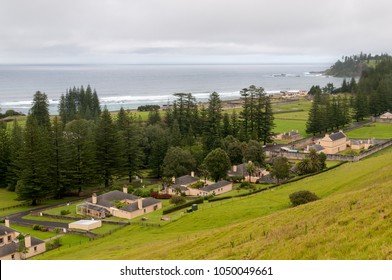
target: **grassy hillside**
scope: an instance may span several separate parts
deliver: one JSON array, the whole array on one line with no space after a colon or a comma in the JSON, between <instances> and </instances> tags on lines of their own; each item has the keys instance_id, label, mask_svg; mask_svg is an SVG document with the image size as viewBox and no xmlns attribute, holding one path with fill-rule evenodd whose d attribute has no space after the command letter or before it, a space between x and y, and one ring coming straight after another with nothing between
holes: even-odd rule
<instances>
[{"instance_id":1,"label":"grassy hillside","mask_svg":"<svg viewBox=\"0 0 392 280\"><path fill-rule=\"evenodd\" d=\"M392 148L360 162L345 164L331 171L293 183L284 185L279 188L240 199L224 201L209 205L205 205L201 211L185 214L178 220L159 228L129 226L107 237L76 246L46 253L40 259L265 259L375 259L392 258L392 216L392 191L390 187L392 180L392 166L390 162ZM289 204L288 195L295 191L304 189L315 192L322 200L292 209Z\"/></svg>"}]
</instances>

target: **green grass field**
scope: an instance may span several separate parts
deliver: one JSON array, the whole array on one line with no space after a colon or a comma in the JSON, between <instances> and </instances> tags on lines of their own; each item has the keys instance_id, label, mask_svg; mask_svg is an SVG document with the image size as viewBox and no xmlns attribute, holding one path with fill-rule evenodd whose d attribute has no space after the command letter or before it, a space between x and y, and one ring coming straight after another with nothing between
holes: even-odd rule
<instances>
[{"instance_id":1,"label":"green grass field","mask_svg":"<svg viewBox=\"0 0 392 280\"><path fill-rule=\"evenodd\" d=\"M296 131L296 130L304 137L306 137L307 136L306 131L306 121L300 120L287 120L275 119L274 122L276 126L275 127L273 130L274 132L279 133L288 132L292 130Z\"/></svg>"},{"instance_id":2,"label":"green grass field","mask_svg":"<svg viewBox=\"0 0 392 280\"><path fill-rule=\"evenodd\" d=\"M18 205L24 202L16 200L17 198L17 194L14 192L7 191L6 189L0 188L0 208L4 208ZM1 216L1 212L0 210L0 214Z\"/></svg>"},{"instance_id":3,"label":"green grass field","mask_svg":"<svg viewBox=\"0 0 392 280\"><path fill-rule=\"evenodd\" d=\"M364 139L368 138L383 139L391 139L392 137L392 124L386 123L372 123L370 124L365 126L358 129L356 129L346 133L347 137L352 138L360 138Z\"/></svg>"},{"instance_id":4,"label":"green grass field","mask_svg":"<svg viewBox=\"0 0 392 280\"><path fill-rule=\"evenodd\" d=\"M51 231L43 232L38 230L34 230L30 227L20 226L12 224L11 223L10 227L22 233L23 234L29 234L34 237L44 240L55 236L58 235L54 232L49 232Z\"/></svg>"},{"instance_id":5,"label":"green grass field","mask_svg":"<svg viewBox=\"0 0 392 280\"><path fill-rule=\"evenodd\" d=\"M203 204L200 211L184 214L177 220L159 228L152 227L130 226L120 230L107 237L69 249L49 252L41 259L264 259L325 259L346 258L353 259L392 258L392 249L391 240L392 190L388 187L392 182L392 167L390 160L392 148L357 163L347 163L333 170L295 182L261 193L239 199ZM306 189L315 192L322 200L292 209L287 196L293 192Z\"/></svg>"}]
</instances>

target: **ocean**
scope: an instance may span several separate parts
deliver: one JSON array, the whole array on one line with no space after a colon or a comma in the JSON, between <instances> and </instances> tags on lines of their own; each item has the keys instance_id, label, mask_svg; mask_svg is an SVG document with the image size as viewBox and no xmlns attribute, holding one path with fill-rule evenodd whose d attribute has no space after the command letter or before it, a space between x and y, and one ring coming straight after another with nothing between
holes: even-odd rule
<instances>
[{"instance_id":1,"label":"ocean","mask_svg":"<svg viewBox=\"0 0 392 280\"><path fill-rule=\"evenodd\" d=\"M316 73L331 67L327 64L263 64L261 65L0 65L0 108L1 112L11 109L28 114L35 91L39 91L47 93L50 105L50 114L57 114L57 107L60 96L73 86L77 87L90 85L97 91L102 106L107 106L109 110L117 110L122 106L126 109L134 109L141 105L150 104L166 104L174 99L173 94L180 92L192 93L198 101L206 101L210 93L215 91L219 93L222 99L232 99L239 98L239 90L252 85L260 86L270 93L275 93L284 90L308 90L313 85L324 86L331 81L337 87L341 85L342 78L329 77Z\"/></svg>"}]
</instances>

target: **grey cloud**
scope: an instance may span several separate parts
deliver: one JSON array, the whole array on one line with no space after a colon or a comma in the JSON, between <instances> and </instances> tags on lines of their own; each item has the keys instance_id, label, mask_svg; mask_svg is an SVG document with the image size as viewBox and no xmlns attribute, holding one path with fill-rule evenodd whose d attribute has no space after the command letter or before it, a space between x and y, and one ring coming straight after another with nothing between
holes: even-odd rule
<instances>
[{"instance_id":1,"label":"grey cloud","mask_svg":"<svg viewBox=\"0 0 392 280\"><path fill-rule=\"evenodd\" d=\"M260 57L275 56L279 58L291 56L334 56L347 55L361 51L370 52L387 52L392 44L392 31L389 27L392 23L389 13L392 7L392 2L377 0L369 1L339 0L323 1L305 0L289 1L243 0L239 1L229 0L142 0L104 0L100 1L78 0L59 1L47 0L2 0L0 12L0 62L11 62L36 56L50 60L72 61L75 57L94 61L121 60L127 59L140 61L149 60L153 56L158 59L189 60L199 59L205 57L206 61L216 56L218 61L223 56L235 56L239 59L248 56Z\"/></svg>"}]
</instances>

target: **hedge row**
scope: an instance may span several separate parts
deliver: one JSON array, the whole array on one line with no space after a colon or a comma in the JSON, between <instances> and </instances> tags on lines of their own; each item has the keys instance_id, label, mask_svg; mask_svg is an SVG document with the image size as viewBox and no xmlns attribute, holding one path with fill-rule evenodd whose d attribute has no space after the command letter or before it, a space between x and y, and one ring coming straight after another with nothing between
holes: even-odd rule
<instances>
[{"instance_id":1,"label":"hedge row","mask_svg":"<svg viewBox=\"0 0 392 280\"><path fill-rule=\"evenodd\" d=\"M186 203L176 206L163 210L163 215L165 215L174 212L178 210L192 206L194 204L202 204L204 201L204 197L202 197L195 200L190 201Z\"/></svg>"}]
</instances>

